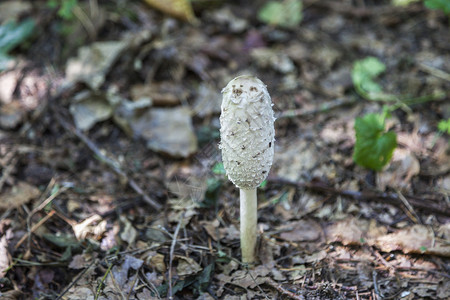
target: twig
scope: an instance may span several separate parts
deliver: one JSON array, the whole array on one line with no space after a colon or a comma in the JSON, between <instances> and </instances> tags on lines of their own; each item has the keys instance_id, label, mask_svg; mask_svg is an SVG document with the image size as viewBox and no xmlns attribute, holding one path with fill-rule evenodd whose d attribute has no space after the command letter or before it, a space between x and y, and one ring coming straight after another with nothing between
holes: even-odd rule
<instances>
[{"instance_id":1,"label":"twig","mask_svg":"<svg viewBox=\"0 0 450 300\"><path fill-rule=\"evenodd\" d=\"M384 259L384 258L378 251L371 248L370 251L371 249L372 254L376 256L380 261L383 265L389 269L391 275L394 275L396 271L396 268L391 264Z\"/></svg>"},{"instance_id":2,"label":"twig","mask_svg":"<svg viewBox=\"0 0 450 300\"><path fill-rule=\"evenodd\" d=\"M339 98L322 104L312 109L297 109L287 110L280 113L276 116L277 119L288 118L296 117L309 116L320 113L326 112L339 107L352 104L356 102L356 98L352 97L353 98Z\"/></svg>"},{"instance_id":3,"label":"twig","mask_svg":"<svg viewBox=\"0 0 450 300\"><path fill-rule=\"evenodd\" d=\"M248 263L247 265L247 271L250 276L260 291L262 294L263 292L264 297L268 300L269 300L269 299L266 293L265 293L257 282L253 275L252 276L251 271L248 267Z\"/></svg>"},{"instance_id":4,"label":"twig","mask_svg":"<svg viewBox=\"0 0 450 300\"><path fill-rule=\"evenodd\" d=\"M328 194L344 196L361 201L377 201L401 207L405 205L400 199L398 194L394 193L389 193L383 192L379 193L375 192L362 192L350 190L343 190L337 189L321 181L313 181L305 183L297 182L277 177L269 177L267 181L271 182L291 185L317 192ZM413 207L427 212L446 216L450 216L450 208L444 202L443 204L437 203L431 199L427 199L423 197L411 196L404 196Z\"/></svg>"},{"instance_id":5,"label":"twig","mask_svg":"<svg viewBox=\"0 0 450 300\"><path fill-rule=\"evenodd\" d=\"M59 300L71 289L82 277L92 266L95 262L95 260L93 260L90 264L89 266L88 266L76 276L74 280L61 292L55 300Z\"/></svg>"},{"instance_id":6,"label":"twig","mask_svg":"<svg viewBox=\"0 0 450 300\"><path fill-rule=\"evenodd\" d=\"M100 149L84 134L77 128L73 126L67 122L60 116L58 112L54 110L54 114L57 121L63 128L77 137L95 154L98 159L104 163L109 167L117 174L123 178L125 178L129 186L143 198L145 202L158 211L162 209L162 205L156 202L147 195L139 186L133 179L129 178L125 172L121 168L119 163L115 160L104 155Z\"/></svg>"},{"instance_id":7,"label":"twig","mask_svg":"<svg viewBox=\"0 0 450 300\"><path fill-rule=\"evenodd\" d=\"M16 249L28 238L26 237L30 237L33 232L34 232L41 226L49 219L54 215L56 211L54 210L50 211L50 212L31 228L29 230L27 234L23 235L21 239L19 241L15 246L15 250Z\"/></svg>"},{"instance_id":8,"label":"twig","mask_svg":"<svg viewBox=\"0 0 450 300\"><path fill-rule=\"evenodd\" d=\"M423 63L418 63L419 68L423 71L428 73L434 76L442 79L448 81L450 81L450 74L441 70L427 65Z\"/></svg>"},{"instance_id":9,"label":"twig","mask_svg":"<svg viewBox=\"0 0 450 300\"><path fill-rule=\"evenodd\" d=\"M277 290L279 292L283 295L290 297L292 299L301 300L305 300L305 297L302 295L298 295L282 287L282 285L275 282L270 278L267 278L265 282L266 283Z\"/></svg>"},{"instance_id":10,"label":"twig","mask_svg":"<svg viewBox=\"0 0 450 300\"><path fill-rule=\"evenodd\" d=\"M384 296L379 289L377 279L377 274L376 270L373 270L372 275L372 276L374 287L375 294L382 299L384 298Z\"/></svg>"},{"instance_id":11,"label":"twig","mask_svg":"<svg viewBox=\"0 0 450 300\"><path fill-rule=\"evenodd\" d=\"M158 299L161 299L159 292L155 286L152 282L147 279L149 278L147 278L141 268L140 270L141 274L142 278L143 279L141 279L144 285L148 287L147 288L155 294Z\"/></svg>"},{"instance_id":12,"label":"twig","mask_svg":"<svg viewBox=\"0 0 450 300\"><path fill-rule=\"evenodd\" d=\"M386 5L379 5L375 8L362 6L360 7L351 5L347 5L340 2L333 1L313 0L304 0L304 6L313 6L317 7L321 9L328 9L338 13L346 15L357 18L373 17L391 15L408 14L423 11L423 7L418 5L411 5L407 7L396 7L388 4Z\"/></svg>"},{"instance_id":13,"label":"twig","mask_svg":"<svg viewBox=\"0 0 450 300\"><path fill-rule=\"evenodd\" d=\"M14 169L18 160L18 158L16 157L12 157L11 160L9 160L6 166L6 167L3 168L2 175L0 179L0 192L2 189L4 184L9 177L11 173ZM13 151L11 151L11 154L13 155L16 153Z\"/></svg>"},{"instance_id":14,"label":"twig","mask_svg":"<svg viewBox=\"0 0 450 300\"><path fill-rule=\"evenodd\" d=\"M178 234L181 227L181 223L182 223L184 218L184 214L183 214L178 223L174 233L170 249L169 264L169 292L168 299L171 300L173 299L172 290L172 265L175 248Z\"/></svg>"},{"instance_id":15,"label":"twig","mask_svg":"<svg viewBox=\"0 0 450 300\"><path fill-rule=\"evenodd\" d=\"M108 268L107 272L109 272L111 277L111 282L112 280L113 285L119 293L121 297L122 300L126 300L126 298L122 289L123 288L119 286L114 276L114 273L111 272L111 268ZM95 300L99 299L97 298L93 299ZM105 277L104 277L105 279L107 278ZM113 265L112 263L111 266Z\"/></svg>"},{"instance_id":16,"label":"twig","mask_svg":"<svg viewBox=\"0 0 450 300\"><path fill-rule=\"evenodd\" d=\"M135 290L134 287L137 281L139 273L139 270L143 267L140 267L136 272L135 276L131 284L130 285L130 290L129 288L128 294L126 299L129 300L133 291Z\"/></svg>"},{"instance_id":17,"label":"twig","mask_svg":"<svg viewBox=\"0 0 450 300\"><path fill-rule=\"evenodd\" d=\"M28 232L26 236L23 237L15 247L16 250L19 247L23 241L21 240L28 236L28 249L30 249L31 241L31 233L33 233L38 227L33 226L34 230L31 227L31 220L35 213L36 213L44 208L60 194L68 189L68 187L63 187L59 189L58 190L58 191L48 197L44 200L28 214L27 219L27 228ZM54 178L52 178L43 194L42 195L44 196L49 193L52 189L56 182ZM40 226L44 223L38 222L39 226Z\"/></svg>"},{"instance_id":18,"label":"twig","mask_svg":"<svg viewBox=\"0 0 450 300\"><path fill-rule=\"evenodd\" d=\"M398 189L396 189L397 195L398 193L399 198L403 203L407 210L407 214L414 223L422 223L421 220L417 214L414 210L414 209L408 201Z\"/></svg>"},{"instance_id":19,"label":"twig","mask_svg":"<svg viewBox=\"0 0 450 300\"><path fill-rule=\"evenodd\" d=\"M425 272L444 277L450 279L450 274L444 273L445 272L440 272L436 270L424 268L412 267L398 267L395 269L399 272L417 272L417 271L421 272Z\"/></svg>"},{"instance_id":20,"label":"twig","mask_svg":"<svg viewBox=\"0 0 450 300\"><path fill-rule=\"evenodd\" d=\"M104 275L99 283L98 287L97 288L94 300L97 300L99 296L103 285L114 264L112 263L110 263L107 270L106 271ZM114 280L113 276L112 279Z\"/></svg>"}]
</instances>

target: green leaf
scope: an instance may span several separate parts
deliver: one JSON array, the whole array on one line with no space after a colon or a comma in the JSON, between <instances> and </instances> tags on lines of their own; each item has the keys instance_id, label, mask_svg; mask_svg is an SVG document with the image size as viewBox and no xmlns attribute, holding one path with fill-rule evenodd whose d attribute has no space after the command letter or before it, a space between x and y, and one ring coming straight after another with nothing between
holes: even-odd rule
<instances>
[{"instance_id":1,"label":"green leaf","mask_svg":"<svg viewBox=\"0 0 450 300\"><path fill-rule=\"evenodd\" d=\"M30 36L35 26L35 22L31 19L28 19L18 24L14 21L10 22L0 26L0 54L5 56L13 49L20 44Z\"/></svg>"},{"instance_id":2,"label":"green leaf","mask_svg":"<svg viewBox=\"0 0 450 300\"><path fill-rule=\"evenodd\" d=\"M46 4L47 6L48 7L53 9L57 7L58 5L58 1L56 0L48 0Z\"/></svg>"},{"instance_id":3,"label":"green leaf","mask_svg":"<svg viewBox=\"0 0 450 300\"><path fill-rule=\"evenodd\" d=\"M425 0L424 3L427 8L436 10L440 10L444 12L445 14L450 15L450 1L446 0Z\"/></svg>"},{"instance_id":4,"label":"green leaf","mask_svg":"<svg viewBox=\"0 0 450 300\"><path fill-rule=\"evenodd\" d=\"M76 248L80 247L80 243L75 237L75 236L67 234L58 235L52 234L44 234L43 237L50 242L55 245L61 248L71 247L75 247Z\"/></svg>"},{"instance_id":5,"label":"green leaf","mask_svg":"<svg viewBox=\"0 0 450 300\"><path fill-rule=\"evenodd\" d=\"M356 88L360 88L366 92L373 92L377 93L382 91L381 86L372 80L385 71L386 67L381 61L374 57L368 57L364 59L356 61L353 68L352 73L352 77L353 83Z\"/></svg>"},{"instance_id":6,"label":"green leaf","mask_svg":"<svg viewBox=\"0 0 450 300\"><path fill-rule=\"evenodd\" d=\"M300 23L302 19L302 4L301 0L285 0L280 2L274 1L269 1L259 10L258 15L259 20L265 23L269 24L283 27L292 28L297 27Z\"/></svg>"},{"instance_id":7,"label":"green leaf","mask_svg":"<svg viewBox=\"0 0 450 300\"><path fill-rule=\"evenodd\" d=\"M267 186L267 180L264 180L260 185L259 187L263 189Z\"/></svg>"},{"instance_id":8,"label":"green leaf","mask_svg":"<svg viewBox=\"0 0 450 300\"><path fill-rule=\"evenodd\" d=\"M195 288L201 293L205 291L206 291L210 284L214 270L214 263L211 263L203 269L203 271L196 277L196 281L194 284Z\"/></svg>"},{"instance_id":9,"label":"green leaf","mask_svg":"<svg viewBox=\"0 0 450 300\"><path fill-rule=\"evenodd\" d=\"M205 192L204 199L200 204L201 207L211 207L215 206L222 184L222 180L214 178L208 178L207 181L207 187Z\"/></svg>"},{"instance_id":10,"label":"green leaf","mask_svg":"<svg viewBox=\"0 0 450 300\"><path fill-rule=\"evenodd\" d=\"M78 5L78 0L63 0L61 4L61 6L58 11L58 16L65 20L72 20L74 17L73 9Z\"/></svg>"},{"instance_id":11,"label":"green leaf","mask_svg":"<svg viewBox=\"0 0 450 300\"><path fill-rule=\"evenodd\" d=\"M412 3L421 1L419 0L393 0L391 1L394 6L405 6L405 7Z\"/></svg>"},{"instance_id":12,"label":"green leaf","mask_svg":"<svg viewBox=\"0 0 450 300\"><path fill-rule=\"evenodd\" d=\"M226 173L226 171L225 171L223 163L217 163L213 166L212 171L213 173L219 175L225 175Z\"/></svg>"},{"instance_id":13,"label":"green leaf","mask_svg":"<svg viewBox=\"0 0 450 300\"><path fill-rule=\"evenodd\" d=\"M441 120L438 125L438 128L440 132L446 133L450 135L450 118L446 120Z\"/></svg>"},{"instance_id":14,"label":"green leaf","mask_svg":"<svg viewBox=\"0 0 450 300\"><path fill-rule=\"evenodd\" d=\"M380 171L390 160L392 158L393 152L397 146L396 135L394 132L385 132L385 114L368 114L362 118L356 118L354 127L356 134L356 140L353 157L354 161L359 165L373 170Z\"/></svg>"}]
</instances>

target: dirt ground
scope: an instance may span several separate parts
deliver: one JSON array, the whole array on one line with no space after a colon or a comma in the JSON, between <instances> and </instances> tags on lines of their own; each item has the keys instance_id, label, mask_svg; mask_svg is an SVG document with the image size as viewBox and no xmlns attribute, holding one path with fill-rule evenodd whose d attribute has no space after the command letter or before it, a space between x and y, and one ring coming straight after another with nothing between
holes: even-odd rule
<instances>
[{"instance_id":1,"label":"dirt ground","mask_svg":"<svg viewBox=\"0 0 450 300\"><path fill-rule=\"evenodd\" d=\"M0 2L0 26L10 19L35 21L30 36L7 53L12 60L0 73L0 299L450 299L450 136L437 128L440 121L450 119L450 18L443 11L428 9L421 0L397 7L390 1L356 0L287 0L288 9L269 8L269 21L261 13L269 1L220 1L82 0L48 1L12 1ZM268 178L258 190L258 262L254 267L241 263L239 232L239 190L227 179L218 147L221 89L233 78L242 74L254 74L266 84L274 103L276 140L274 162ZM397 134L397 146L389 163L379 172L358 166L352 158L355 142L355 120L369 113L378 113L397 104L386 121L386 129ZM385 96L375 100L357 90L353 75L355 63L374 56L386 69L373 79L385 95L395 95L393 103Z\"/></svg>"}]
</instances>

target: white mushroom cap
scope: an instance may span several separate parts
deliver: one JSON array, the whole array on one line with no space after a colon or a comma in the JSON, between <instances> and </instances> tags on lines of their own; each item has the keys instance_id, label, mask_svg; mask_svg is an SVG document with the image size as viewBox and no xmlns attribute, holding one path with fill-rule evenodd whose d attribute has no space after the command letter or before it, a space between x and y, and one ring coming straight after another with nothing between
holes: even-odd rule
<instances>
[{"instance_id":1,"label":"white mushroom cap","mask_svg":"<svg viewBox=\"0 0 450 300\"><path fill-rule=\"evenodd\" d=\"M253 76L244 75L237 77L229 82L227 86L222 90L223 96L220 119L221 129L220 128L222 156L224 167L230 180L240 189L252 189L258 187L267 176L272 165L274 150L274 137L275 133L274 128L274 116L271 99L265 84L260 80Z\"/></svg>"}]
</instances>

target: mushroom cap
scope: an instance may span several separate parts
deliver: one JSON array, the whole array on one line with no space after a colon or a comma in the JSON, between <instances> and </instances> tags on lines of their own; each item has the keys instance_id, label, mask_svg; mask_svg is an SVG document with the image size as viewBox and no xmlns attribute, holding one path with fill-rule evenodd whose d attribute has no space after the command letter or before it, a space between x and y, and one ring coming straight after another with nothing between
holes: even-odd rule
<instances>
[{"instance_id":1,"label":"mushroom cap","mask_svg":"<svg viewBox=\"0 0 450 300\"><path fill-rule=\"evenodd\" d=\"M220 131L221 139L219 146L222 151L222 156L224 167L230 180L240 189L252 189L258 187L267 176L272 165L274 153L274 144L275 138L273 105L265 84L260 80L253 76L245 75L237 77L230 81L222 91L223 97L220 120L221 127Z\"/></svg>"}]
</instances>

